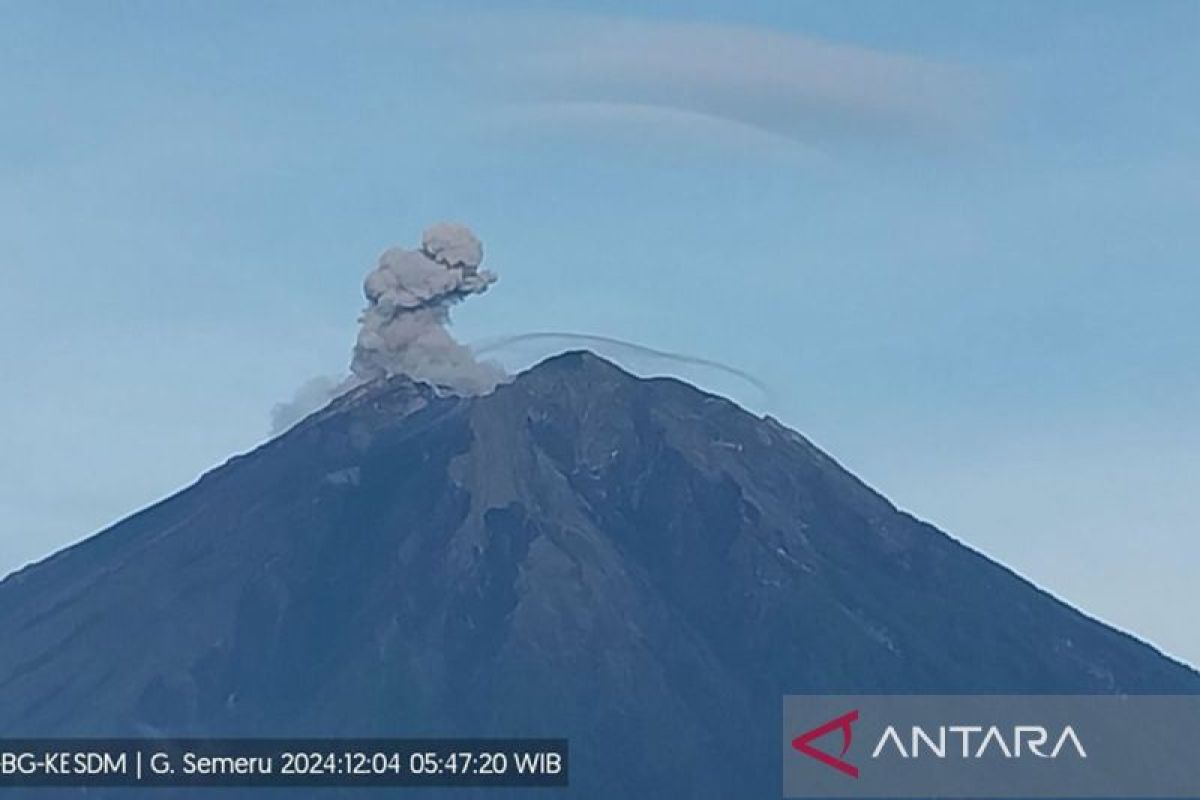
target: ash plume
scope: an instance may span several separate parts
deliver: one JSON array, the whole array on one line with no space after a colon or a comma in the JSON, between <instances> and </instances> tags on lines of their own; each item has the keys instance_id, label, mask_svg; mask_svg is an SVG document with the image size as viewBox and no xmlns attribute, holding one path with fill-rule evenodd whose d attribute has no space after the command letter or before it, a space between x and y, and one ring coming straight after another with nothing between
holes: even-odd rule
<instances>
[{"instance_id":1,"label":"ash plume","mask_svg":"<svg viewBox=\"0 0 1200 800\"><path fill-rule=\"evenodd\" d=\"M480 269L484 253L479 239L464 225L441 222L425 230L419 249L390 248L380 256L378 264L367 276L362 287L367 304L359 319L360 327L350 366L350 375L343 378L319 377L306 382L291 399L272 408L272 433L282 432L338 395L364 382L399 375L428 384L444 394L475 395L487 393L508 377L502 368L492 363L478 361L470 349L456 341L448 331L451 307L471 296L485 292L498 278L493 272Z\"/></svg>"},{"instance_id":2,"label":"ash plume","mask_svg":"<svg viewBox=\"0 0 1200 800\"><path fill-rule=\"evenodd\" d=\"M420 250L392 248L384 252L376 269L367 276L363 288L368 304L360 319L361 325L351 364L352 373L360 382L400 374L458 394L481 394L491 390L506 376L498 366L477 361L470 349L455 341L448 331L450 307L472 295L483 293L497 279L495 274L479 268L483 257L481 242L463 225L442 223L425 230Z\"/></svg>"},{"instance_id":3,"label":"ash plume","mask_svg":"<svg viewBox=\"0 0 1200 800\"><path fill-rule=\"evenodd\" d=\"M363 289L367 304L359 319L360 326L347 377L314 377L298 389L291 400L276 404L271 412L273 433L280 433L350 389L370 381L401 375L432 386L441 394L467 396L486 394L508 379L508 374L499 364L477 358L527 344L548 347L551 353L582 344L626 362L643 362L654 372L690 367L735 378L760 394L764 405L772 405L770 388L750 373L714 360L651 348L612 337L559 331L530 332L482 341L471 347L457 342L448 331L451 307L469 297L484 292L498 279L494 273L481 269L483 250L480 241L462 224L440 223L426 229L419 249L390 248L381 255L377 266L365 277Z\"/></svg>"}]
</instances>

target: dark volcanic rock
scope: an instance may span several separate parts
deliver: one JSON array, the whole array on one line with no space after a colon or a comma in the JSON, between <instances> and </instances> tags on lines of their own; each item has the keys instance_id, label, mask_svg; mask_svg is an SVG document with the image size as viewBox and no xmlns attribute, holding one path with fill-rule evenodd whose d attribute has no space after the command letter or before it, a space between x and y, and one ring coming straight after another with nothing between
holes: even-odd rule
<instances>
[{"instance_id":1,"label":"dark volcanic rock","mask_svg":"<svg viewBox=\"0 0 1200 800\"><path fill-rule=\"evenodd\" d=\"M1136 640L1089 619L932 527L898 511L798 434L677 381L637 379L587 352L551 359L489 396L470 400L438 398L402 379L359 389L270 443L211 472L192 487L0 583L0 736L66 735L461 736L570 736L574 794L580 797L778 797L778 725L781 694L825 689L1196 691L1200 676Z\"/></svg>"}]
</instances>

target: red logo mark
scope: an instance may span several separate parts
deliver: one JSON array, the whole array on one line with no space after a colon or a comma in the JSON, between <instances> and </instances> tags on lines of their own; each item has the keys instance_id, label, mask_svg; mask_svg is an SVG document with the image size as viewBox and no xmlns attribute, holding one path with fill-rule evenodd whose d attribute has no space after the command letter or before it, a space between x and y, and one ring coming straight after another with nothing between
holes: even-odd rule
<instances>
[{"instance_id":1,"label":"red logo mark","mask_svg":"<svg viewBox=\"0 0 1200 800\"><path fill-rule=\"evenodd\" d=\"M859 769L843 759L851 746L852 738L852 724L859 720L859 710L854 710L821 725L800 735L792 741L793 748L806 755L853 778L859 778ZM838 757L813 747L810 743L838 729L842 731L843 746Z\"/></svg>"}]
</instances>

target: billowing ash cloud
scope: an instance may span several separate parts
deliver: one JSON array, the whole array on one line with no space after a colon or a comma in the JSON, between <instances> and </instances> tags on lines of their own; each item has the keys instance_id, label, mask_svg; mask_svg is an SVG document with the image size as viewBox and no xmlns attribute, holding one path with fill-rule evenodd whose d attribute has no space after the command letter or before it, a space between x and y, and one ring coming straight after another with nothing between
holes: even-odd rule
<instances>
[{"instance_id":1,"label":"billowing ash cloud","mask_svg":"<svg viewBox=\"0 0 1200 800\"><path fill-rule=\"evenodd\" d=\"M481 243L465 226L443 222L425 231L420 250L389 249L381 256L378 267L368 275L363 286L368 305L364 312L351 366L352 373L362 381L401 374L460 394L480 394L491 390L506 376L496 365L478 362L469 349L455 341L447 329L450 307L474 294L483 293L497 279L493 273L479 269L483 256Z\"/></svg>"},{"instance_id":2,"label":"billowing ash cloud","mask_svg":"<svg viewBox=\"0 0 1200 800\"><path fill-rule=\"evenodd\" d=\"M425 230L419 250L394 247L383 253L376 268L364 280L364 294L367 300L347 379L315 378L306 383L290 401L276 405L272 411L272 431L281 432L343 392L371 380L398 375L429 384L447 394L474 395L489 392L507 377L505 372L495 364L476 360L470 349L457 342L448 331L451 307L472 295L483 293L498 277L480 267L483 257L482 244L465 225L441 222Z\"/></svg>"}]
</instances>

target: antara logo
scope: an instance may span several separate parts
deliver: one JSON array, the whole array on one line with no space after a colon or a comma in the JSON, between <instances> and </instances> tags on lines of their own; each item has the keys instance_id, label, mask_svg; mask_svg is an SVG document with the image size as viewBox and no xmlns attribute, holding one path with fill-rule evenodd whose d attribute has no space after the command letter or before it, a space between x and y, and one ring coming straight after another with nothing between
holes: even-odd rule
<instances>
[{"instance_id":1,"label":"antara logo","mask_svg":"<svg viewBox=\"0 0 1200 800\"><path fill-rule=\"evenodd\" d=\"M833 719L796 737L792 742L793 748L806 755L853 778L859 778L859 768L843 759L852 744L852 724L859 720L859 710L854 710ZM839 756L835 756L814 747L810 743L836 730L842 730L842 747Z\"/></svg>"},{"instance_id":2,"label":"antara logo","mask_svg":"<svg viewBox=\"0 0 1200 800\"><path fill-rule=\"evenodd\" d=\"M994 754L1010 759L1031 755L1040 758L1056 759L1065 750L1083 759L1087 759L1087 753L1072 726L1067 725L1052 740L1050 731L1039 725L1019 725L1003 730L999 726L965 725L939 726L931 732L919 726L912 726L907 737L902 738L895 725L887 725L870 755L872 761L891 752L905 759L918 758L925 754L940 759L955 757L978 759ZM853 741L853 724L861 718L857 709L825 722L791 740L792 747L807 756L852 778L859 778L859 768L845 758ZM817 747L812 743L836 731L841 731L842 746L837 756Z\"/></svg>"},{"instance_id":3,"label":"antara logo","mask_svg":"<svg viewBox=\"0 0 1200 800\"><path fill-rule=\"evenodd\" d=\"M903 758L919 758L923 750L938 759L959 755L964 759L980 759L992 751L1006 758L1020 758L1027 753L1039 758L1055 759L1069 745L1080 758L1087 759L1087 754L1073 728L1069 724L1060 732L1051 748L1045 752L1051 734L1044 726L1018 725L1006 732L997 726L963 725L939 726L934 736L919 726L911 726L908 749L894 726L888 725L871 755L874 760L889 747ZM956 739L959 746L951 749L947 746Z\"/></svg>"}]
</instances>

